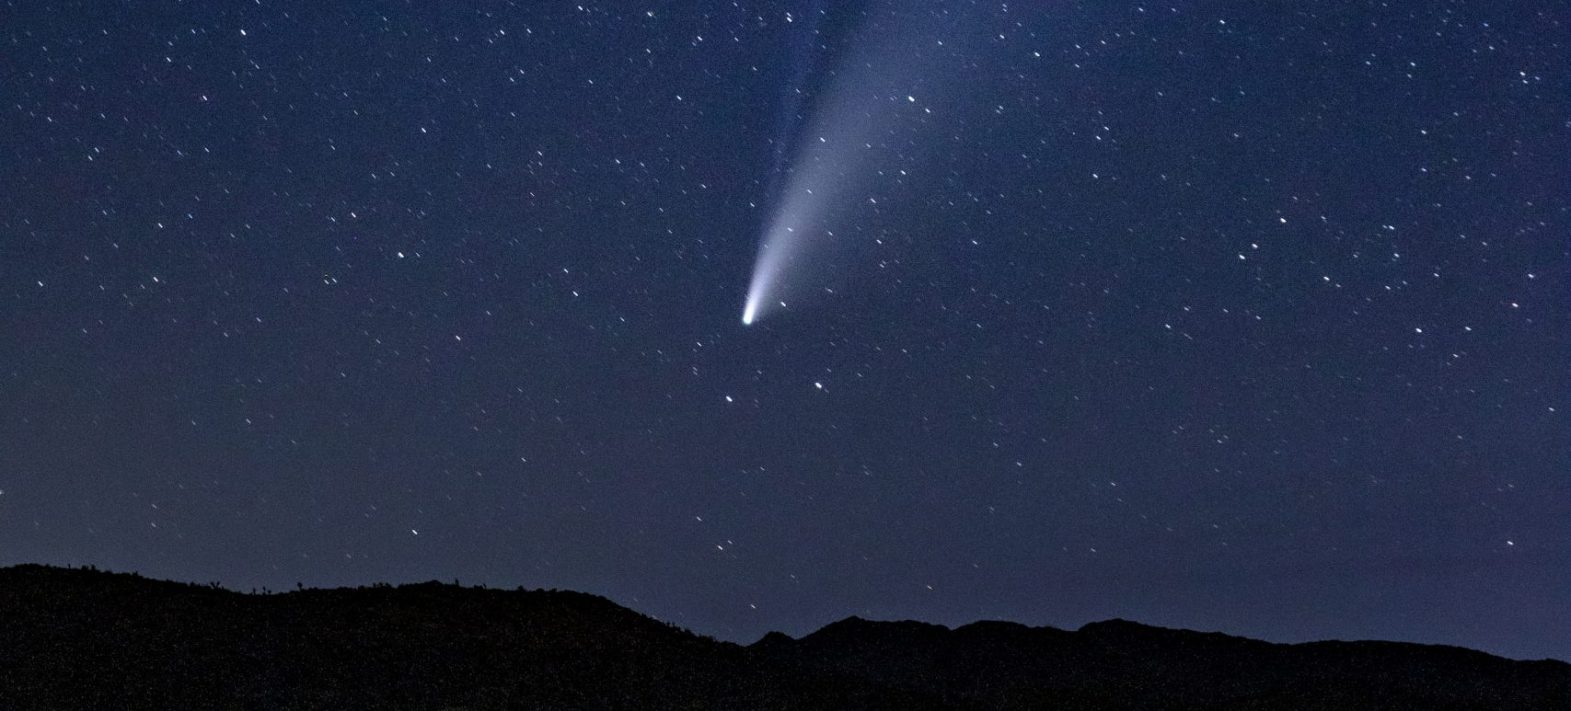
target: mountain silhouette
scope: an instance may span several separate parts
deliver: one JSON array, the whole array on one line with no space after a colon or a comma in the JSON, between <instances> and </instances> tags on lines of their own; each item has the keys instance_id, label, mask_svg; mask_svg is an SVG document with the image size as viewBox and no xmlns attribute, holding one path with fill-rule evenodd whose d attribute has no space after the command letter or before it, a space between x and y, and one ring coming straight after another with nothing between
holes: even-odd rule
<instances>
[{"instance_id":1,"label":"mountain silhouette","mask_svg":"<svg viewBox=\"0 0 1571 711\"><path fill-rule=\"evenodd\" d=\"M794 709L1571 709L1571 665L1558 661L1513 661L1462 648L1383 642L1321 642L1287 645L1110 620L1072 631L1004 622L979 622L954 629L917 622L878 622L851 617L798 639L772 632L749 647L715 640L660 622L593 595L563 591L498 590L436 583L254 594L92 570L26 565L0 569L0 709Z\"/></svg>"}]
</instances>

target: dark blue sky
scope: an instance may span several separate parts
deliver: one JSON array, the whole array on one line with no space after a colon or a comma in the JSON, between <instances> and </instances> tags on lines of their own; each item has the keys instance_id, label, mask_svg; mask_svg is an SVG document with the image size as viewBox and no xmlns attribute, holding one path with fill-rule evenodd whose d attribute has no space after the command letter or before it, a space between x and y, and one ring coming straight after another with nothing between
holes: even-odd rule
<instances>
[{"instance_id":1,"label":"dark blue sky","mask_svg":"<svg viewBox=\"0 0 1571 711\"><path fill-rule=\"evenodd\" d=\"M1571 656L1571 429L1568 425L1568 12L1561 2L1313 3L766 3L10 2L0 12L0 562L85 564L248 589L436 579L586 590L703 633L748 642L770 628L798 634L849 614L955 623L990 617L1064 626L1110 617L1280 639L1379 638L1458 644L1518 657ZM791 164L827 89L902 61L877 49L890 38L940 47L897 97L916 107L878 129L867 176L834 215L840 248L806 267L816 291L747 329L738 322L754 258Z\"/></svg>"}]
</instances>

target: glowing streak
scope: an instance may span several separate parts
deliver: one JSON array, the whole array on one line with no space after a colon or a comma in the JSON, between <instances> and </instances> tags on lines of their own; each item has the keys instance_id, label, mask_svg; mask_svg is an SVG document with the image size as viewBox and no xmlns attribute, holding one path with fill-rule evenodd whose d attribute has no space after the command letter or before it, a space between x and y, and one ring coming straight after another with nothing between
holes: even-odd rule
<instances>
[{"instance_id":1,"label":"glowing streak","mask_svg":"<svg viewBox=\"0 0 1571 711\"><path fill-rule=\"evenodd\" d=\"M769 311L784 305L781 299L786 290L781 281L782 274L825 241L828 232L819 228L826 208L823 196L832 196L841 192L833 188L839 178L831 168L835 164L833 152L818 152L804 157L803 163L790 178L784 201L772 220L763 240L755 264L742 317L743 325L750 325Z\"/></svg>"},{"instance_id":2,"label":"glowing streak","mask_svg":"<svg viewBox=\"0 0 1571 711\"><path fill-rule=\"evenodd\" d=\"M780 256L788 247L790 242L775 234L773 229L762 245L756 261L742 317L743 325L751 325L757 318L772 289L780 269Z\"/></svg>"},{"instance_id":3,"label":"glowing streak","mask_svg":"<svg viewBox=\"0 0 1571 711\"><path fill-rule=\"evenodd\" d=\"M855 61L844 62L844 69L816 100L808 130L798 134L795 159L784 176L784 190L760 245L742 314L742 324L751 325L784 303L780 299L807 288L800 277L787 282L785 271L802 272L801 263L817 262L844 242L833 238L829 223L844 218L846 209L860 202L850 198L887 174L880 168L900 158L896 145L889 140L896 127L931 112L928 106L920 105L914 94L938 85L936 66L955 45L933 39L943 37L948 25L936 26L936 15L904 15L894 12L901 31L886 32ZM892 12L905 6L891 3ZM774 176L779 176L779 153Z\"/></svg>"},{"instance_id":4,"label":"glowing streak","mask_svg":"<svg viewBox=\"0 0 1571 711\"><path fill-rule=\"evenodd\" d=\"M799 183L786 172L788 148L795 142L800 115L804 106L804 86L815 64L815 47L826 13L823 0L815 0L806 16L808 20L806 31L798 33L791 52L793 70L780 114L781 120L777 133L770 177L770 192L776 192L779 182L785 182L789 188L800 190ZM789 229L781 229L783 211L772 222L772 227L760 246L742 315L743 326L751 326L760 315L782 267L780 255L787 250ZM788 12L787 22L795 21Z\"/></svg>"},{"instance_id":5,"label":"glowing streak","mask_svg":"<svg viewBox=\"0 0 1571 711\"><path fill-rule=\"evenodd\" d=\"M846 97L842 96L838 106L815 125L817 138L809 144L810 148L799 151L777 208L761 243L754 267L743 314L743 325L750 325L782 305L781 300L789 294L791 285L784 282L782 276L788 270L801 270L797 265L823 253L833 242L827 223L837 208L842 208L846 194L870 172L865 144L870 128L878 125L855 113Z\"/></svg>"}]
</instances>

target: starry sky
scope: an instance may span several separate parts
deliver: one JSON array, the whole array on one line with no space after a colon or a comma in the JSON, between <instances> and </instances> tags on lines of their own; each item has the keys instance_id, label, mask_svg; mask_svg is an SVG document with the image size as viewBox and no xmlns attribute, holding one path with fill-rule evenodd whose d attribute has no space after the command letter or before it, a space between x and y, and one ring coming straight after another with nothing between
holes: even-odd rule
<instances>
[{"instance_id":1,"label":"starry sky","mask_svg":"<svg viewBox=\"0 0 1571 711\"><path fill-rule=\"evenodd\" d=\"M985 617L1067 627L1111 617L1282 640L1377 638L1463 645L1516 657L1571 657L1571 425L1568 421L1568 116L1567 9L1562 2L884 2L2 2L0 16L0 563L84 564L243 589L429 580L585 590L702 633L748 643L770 628L797 635L850 614L957 624ZM855 178L832 195L833 246L793 263L794 299L749 327L739 321L759 246L804 153L845 85L885 119L860 129Z\"/></svg>"}]
</instances>

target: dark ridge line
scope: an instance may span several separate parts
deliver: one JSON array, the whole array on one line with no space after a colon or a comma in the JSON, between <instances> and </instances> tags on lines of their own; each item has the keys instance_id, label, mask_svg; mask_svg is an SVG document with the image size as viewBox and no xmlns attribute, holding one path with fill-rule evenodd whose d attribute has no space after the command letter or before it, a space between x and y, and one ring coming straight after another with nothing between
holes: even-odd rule
<instances>
[{"instance_id":1,"label":"dark ridge line","mask_svg":"<svg viewBox=\"0 0 1571 711\"><path fill-rule=\"evenodd\" d=\"M39 571L52 574L85 574L243 597L280 599L295 595L329 594L374 591L436 590L462 593L540 594L582 599L634 614L659 624L714 643L745 648L757 647L772 638L798 642L843 626L866 625L880 628L921 627L943 634L965 633L980 627L1010 628L1027 632L1048 631L1068 634L1111 629L1131 629L1148 632L1188 635L1215 640L1240 640L1281 649L1341 645L1380 645L1470 653L1493 659L1523 663L1546 662L1571 665L1571 661L1548 657L1533 659L1513 658L1459 645L1374 639L1322 639L1293 642L1277 642L1223 632L1161 626L1118 617L1087 622L1073 629L1043 625L1035 626L1011 620L979 619L952 627L939 623L910 619L870 619L854 614L827 623L798 637L774 630L768 631L749 644L717 638L650 615L597 594L561 588L493 587L482 584L463 585L458 578L451 582L431 580L393 584L381 582L350 586L310 587L299 585L291 590L252 589L248 591L227 587L217 581L202 583L150 577L135 571L111 571L91 565L70 566L30 563L0 567L0 584L9 573Z\"/></svg>"}]
</instances>

